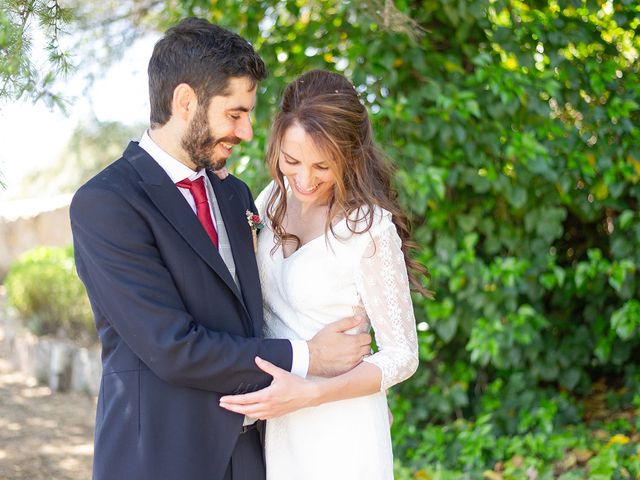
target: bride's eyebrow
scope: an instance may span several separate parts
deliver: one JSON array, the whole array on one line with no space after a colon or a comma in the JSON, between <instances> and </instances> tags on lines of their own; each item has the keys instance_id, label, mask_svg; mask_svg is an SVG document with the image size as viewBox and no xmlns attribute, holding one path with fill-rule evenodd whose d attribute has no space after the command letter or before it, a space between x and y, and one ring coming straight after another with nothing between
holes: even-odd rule
<instances>
[{"instance_id":1,"label":"bride's eyebrow","mask_svg":"<svg viewBox=\"0 0 640 480\"><path fill-rule=\"evenodd\" d=\"M294 157L283 150L281 150L281 154L282 152L285 156L294 161L299 162L299 160Z\"/></svg>"},{"instance_id":2,"label":"bride's eyebrow","mask_svg":"<svg viewBox=\"0 0 640 480\"><path fill-rule=\"evenodd\" d=\"M291 160L295 162L300 162L300 161L283 150L281 148L281 153L282 153ZM326 165L326 161L324 160L319 161L312 164L314 165Z\"/></svg>"}]
</instances>

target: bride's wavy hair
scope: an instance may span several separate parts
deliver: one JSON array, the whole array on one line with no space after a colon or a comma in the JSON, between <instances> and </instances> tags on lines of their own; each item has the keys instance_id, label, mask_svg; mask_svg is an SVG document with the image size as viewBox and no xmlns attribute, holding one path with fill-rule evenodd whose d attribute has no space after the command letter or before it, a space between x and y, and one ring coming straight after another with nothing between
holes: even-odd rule
<instances>
[{"instance_id":1,"label":"bride's wavy hair","mask_svg":"<svg viewBox=\"0 0 640 480\"><path fill-rule=\"evenodd\" d=\"M312 139L316 147L326 155L327 162L335 177L335 184L328 203L329 212L325 227L325 235L330 232L334 235L332 219L347 218L347 226L353 233L362 234L370 229L374 220L374 206L379 206L390 212L398 233L402 241L402 248L412 288L425 296L432 297L432 293L423 286L421 278L429 275L426 267L410 257L409 253L416 245L411 241L407 217L398 206L396 193L392 186L393 169L387 159L375 146L368 114L351 82L342 75L320 70L312 70L302 75L287 86L283 94L280 110L274 118L268 144L267 162L276 186L267 200L267 214L276 238L274 251L286 241L295 241L300 247L300 238L285 231L283 224L287 208L287 198L284 177L279 167L282 140L287 129L297 123ZM362 228L356 229L356 225L363 224Z\"/></svg>"}]
</instances>

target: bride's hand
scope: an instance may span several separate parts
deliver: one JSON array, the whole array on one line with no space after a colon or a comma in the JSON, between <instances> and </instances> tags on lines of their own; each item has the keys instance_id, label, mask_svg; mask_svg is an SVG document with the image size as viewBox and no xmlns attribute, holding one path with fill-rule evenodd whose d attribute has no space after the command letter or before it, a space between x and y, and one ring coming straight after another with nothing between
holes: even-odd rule
<instances>
[{"instance_id":1,"label":"bride's hand","mask_svg":"<svg viewBox=\"0 0 640 480\"><path fill-rule=\"evenodd\" d=\"M220 406L228 410L258 419L268 419L280 416L313 405L313 401L316 396L317 385L312 381L303 379L256 356L255 362L259 368L274 378L270 386L252 393L223 396L220 400Z\"/></svg>"}]
</instances>

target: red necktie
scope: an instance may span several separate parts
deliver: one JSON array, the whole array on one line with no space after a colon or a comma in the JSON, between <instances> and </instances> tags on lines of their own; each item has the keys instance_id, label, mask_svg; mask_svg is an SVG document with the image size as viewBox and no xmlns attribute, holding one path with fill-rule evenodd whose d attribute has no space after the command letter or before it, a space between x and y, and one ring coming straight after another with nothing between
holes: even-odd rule
<instances>
[{"instance_id":1,"label":"red necktie","mask_svg":"<svg viewBox=\"0 0 640 480\"><path fill-rule=\"evenodd\" d=\"M215 247L218 248L218 236L211 216L209 204L205 188L204 177L202 176L193 181L189 180L188 178L176 183L177 186L182 188L189 189L195 201L196 207L196 213L199 220Z\"/></svg>"}]
</instances>

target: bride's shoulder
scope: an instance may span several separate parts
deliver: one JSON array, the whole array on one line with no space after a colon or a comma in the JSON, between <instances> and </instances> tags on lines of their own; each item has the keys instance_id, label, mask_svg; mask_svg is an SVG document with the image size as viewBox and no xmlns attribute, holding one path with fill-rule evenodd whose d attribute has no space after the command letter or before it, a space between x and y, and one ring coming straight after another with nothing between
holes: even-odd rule
<instances>
[{"instance_id":1,"label":"bride's shoulder","mask_svg":"<svg viewBox=\"0 0 640 480\"><path fill-rule=\"evenodd\" d=\"M364 205L351 211L345 220L347 220L340 223L340 228L336 229L336 237L339 241L335 243L340 245L339 250L344 252L343 258L346 264L350 265L354 262L359 262L359 259L370 252L372 244L375 245L383 237L396 234L395 226L392 220L392 214L387 210L377 205L371 206Z\"/></svg>"},{"instance_id":2,"label":"bride's shoulder","mask_svg":"<svg viewBox=\"0 0 640 480\"><path fill-rule=\"evenodd\" d=\"M349 228L353 233L358 234L369 233L374 234L381 229L387 228L388 226L393 225L392 216L391 212L377 205L371 207L367 205L363 205L353 210L349 215L347 221Z\"/></svg>"}]
</instances>

